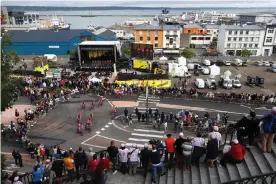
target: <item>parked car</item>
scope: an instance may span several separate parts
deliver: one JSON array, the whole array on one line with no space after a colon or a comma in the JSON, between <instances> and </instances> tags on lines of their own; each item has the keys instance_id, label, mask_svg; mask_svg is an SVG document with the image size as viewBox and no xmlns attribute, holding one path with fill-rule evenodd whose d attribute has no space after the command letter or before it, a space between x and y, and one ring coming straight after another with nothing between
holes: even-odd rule
<instances>
[{"instance_id":1,"label":"parked car","mask_svg":"<svg viewBox=\"0 0 276 184\"><path fill-rule=\"evenodd\" d=\"M242 62L242 66L248 66L248 64L247 60L243 60Z\"/></svg>"},{"instance_id":2,"label":"parked car","mask_svg":"<svg viewBox=\"0 0 276 184\"><path fill-rule=\"evenodd\" d=\"M232 86L235 88L241 88L241 84L239 80L237 79L232 79Z\"/></svg>"},{"instance_id":3,"label":"parked car","mask_svg":"<svg viewBox=\"0 0 276 184\"><path fill-rule=\"evenodd\" d=\"M220 78L219 83L220 86L226 89L230 89L234 86L232 86L232 81L229 79Z\"/></svg>"},{"instance_id":4,"label":"parked car","mask_svg":"<svg viewBox=\"0 0 276 184\"><path fill-rule=\"evenodd\" d=\"M211 65L211 61L206 59L204 60L203 60L202 64L206 66L210 66Z\"/></svg>"},{"instance_id":5,"label":"parked car","mask_svg":"<svg viewBox=\"0 0 276 184\"><path fill-rule=\"evenodd\" d=\"M263 60L262 65L265 66L269 67L270 65L269 61L264 61Z\"/></svg>"},{"instance_id":6,"label":"parked car","mask_svg":"<svg viewBox=\"0 0 276 184\"><path fill-rule=\"evenodd\" d=\"M256 61L255 64L257 66L262 66L264 64L260 61Z\"/></svg>"},{"instance_id":7,"label":"parked car","mask_svg":"<svg viewBox=\"0 0 276 184\"><path fill-rule=\"evenodd\" d=\"M205 82L206 87L208 87L210 89L216 89L217 87L217 85L215 79L206 79Z\"/></svg>"},{"instance_id":8,"label":"parked car","mask_svg":"<svg viewBox=\"0 0 276 184\"><path fill-rule=\"evenodd\" d=\"M202 68L201 72L203 73L201 74L208 75L210 74L210 69L206 67L205 67L203 68Z\"/></svg>"},{"instance_id":9,"label":"parked car","mask_svg":"<svg viewBox=\"0 0 276 184\"><path fill-rule=\"evenodd\" d=\"M226 60L224 62L225 66L231 66L231 62Z\"/></svg>"},{"instance_id":10,"label":"parked car","mask_svg":"<svg viewBox=\"0 0 276 184\"><path fill-rule=\"evenodd\" d=\"M217 60L216 65L219 66L224 66L224 61L222 60Z\"/></svg>"},{"instance_id":11,"label":"parked car","mask_svg":"<svg viewBox=\"0 0 276 184\"><path fill-rule=\"evenodd\" d=\"M203 89L205 86L204 80L200 78L198 78L195 80L195 84L197 88Z\"/></svg>"},{"instance_id":12,"label":"parked car","mask_svg":"<svg viewBox=\"0 0 276 184\"><path fill-rule=\"evenodd\" d=\"M184 76L187 78L190 78L191 76L192 75L188 72L185 72Z\"/></svg>"},{"instance_id":13,"label":"parked car","mask_svg":"<svg viewBox=\"0 0 276 184\"><path fill-rule=\"evenodd\" d=\"M242 62L243 63L241 59L236 58L235 60L234 58L234 63L232 63L236 66L242 66Z\"/></svg>"}]
</instances>

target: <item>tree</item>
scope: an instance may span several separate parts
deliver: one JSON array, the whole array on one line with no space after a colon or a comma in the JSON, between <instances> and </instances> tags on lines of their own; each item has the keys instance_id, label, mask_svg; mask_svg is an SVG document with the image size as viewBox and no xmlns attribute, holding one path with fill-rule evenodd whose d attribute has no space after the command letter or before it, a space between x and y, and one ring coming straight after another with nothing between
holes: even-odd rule
<instances>
[{"instance_id":1,"label":"tree","mask_svg":"<svg viewBox=\"0 0 276 184\"><path fill-rule=\"evenodd\" d=\"M183 54L184 57L188 59L193 57L194 55L195 57L195 53L192 51L188 49L185 49L182 54Z\"/></svg>"},{"instance_id":2,"label":"tree","mask_svg":"<svg viewBox=\"0 0 276 184\"><path fill-rule=\"evenodd\" d=\"M127 48L124 48L122 52L127 55L130 56L131 54L131 48L129 47L125 47Z\"/></svg>"},{"instance_id":3,"label":"tree","mask_svg":"<svg viewBox=\"0 0 276 184\"><path fill-rule=\"evenodd\" d=\"M8 35L6 31L2 30L1 35L2 36L1 43L2 47L1 54L1 101L1 111L3 111L7 108L12 106L17 96L18 79L14 78L11 77L12 71L14 65L19 62L19 58L16 52L10 50L9 51L7 47L11 45L10 35Z\"/></svg>"},{"instance_id":4,"label":"tree","mask_svg":"<svg viewBox=\"0 0 276 184\"><path fill-rule=\"evenodd\" d=\"M248 57L252 55L252 52L250 50L244 49L242 50L241 51L241 56L244 57Z\"/></svg>"}]
</instances>

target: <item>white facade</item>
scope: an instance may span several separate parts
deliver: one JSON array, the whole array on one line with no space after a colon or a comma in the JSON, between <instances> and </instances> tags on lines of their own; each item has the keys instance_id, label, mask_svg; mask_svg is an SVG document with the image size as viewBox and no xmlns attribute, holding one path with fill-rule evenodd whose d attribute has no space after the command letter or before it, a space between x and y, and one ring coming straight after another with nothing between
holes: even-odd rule
<instances>
[{"instance_id":1,"label":"white facade","mask_svg":"<svg viewBox=\"0 0 276 184\"><path fill-rule=\"evenodd\" d=\"M109 29L112 31L115 33L116 33L116 38L125 38L126 36L126 32L122 29Z\"/></svg>"},{"instance_id":2,"label":"white facade","mask_svg":"<svg viewBox=\"0 0 276 184\"><path fill-rule=\"evenodd\" d=\"M246 49L251 51L252 52L252 56L258 56L262 55L262 50L265 33L265 28L255 25L242 25L244 26L236 25L228 25L230 26L221 25L219 31L217 46L217 50L224 55L229 55L240 56L240 54L241 50Z\"/></svg>"},{"instance_id":3,"label":"white facade","mask_svg":"<svg viewBox=\"0 0 276 184\"><path fill-rule=\"evenodd\" d=\"M180 27L177 31L176 29L170 30L163 30L163 48L169 48L173 49L180 48Z\"/></svg>"},{"instance_id":4,"label":"white facade","mask_svg":"<svg viewBox=\"0 0 276 184\"><path fill-rule=\"evenodd\" d=\"M209 45L212 41L212 36L210 35L204 35L192 34L191 36L190 34L189 40L189 44L202 45Z\"/></svg>"},{"instance_id":5,"label":"white facade","mask_svg":"<svg viewBox=\"0 0 276 184\"><path fill-rule=\"evenodd\" d=\"M135 19L130 19L126 21L126 24L131 26L143 24L151 24L151 21L148 20L144 18L139 18Z\"/></svg>"},{"instance_id":6,"label":"white facade","mask_svg":"<svg viewBox=\"0 0 276 184\"><path fill-rule=\"evenodd\" d=\"M39 13L29 12L24 12L24 23L22 24L27 25L36 25L40 24L40 22Z\"/></svg>"},{"instance_id":7,"label":"white facade","mask_svg":"<svg viewBox=\"0 0 276 184\"><path fill-rule=\"evenodd\" d=\"M270 56L274 53L276 53L276 24L274 25L269 25L266 27L265 34L262 51L262 56Z\"/></svg>"}]
</instances>

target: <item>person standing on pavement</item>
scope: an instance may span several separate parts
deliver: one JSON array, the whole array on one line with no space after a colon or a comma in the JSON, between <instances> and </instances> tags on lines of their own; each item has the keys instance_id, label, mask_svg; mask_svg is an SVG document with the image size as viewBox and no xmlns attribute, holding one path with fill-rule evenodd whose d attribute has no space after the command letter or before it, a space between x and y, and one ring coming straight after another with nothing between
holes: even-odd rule
<instances>
[{"instance_id":1,"label":"person standing on pavement","mask_svg":"<svg viewBox=\"0 0 276 184\"><path fill-rule=\"evenodd\" d=\"M262 151L270 153L271 152L274 135L276 132L276 107L273 107L270 113L265 114L263 118L263 123L261 125L263 131L262 138Z\"/></svg>"},{"instance_id":2,"label":"person standing on pavement","mask_svg":"<svg viewBox=\"0 0 276 184\"><path fill-rule=\"evenodd\" d=\"M74 161L77 174L79 177L79 171L82 167L84 165L85 159L84 161L83 151L81 147L79 147L78 151L75 152L74 157Z\"/></svg>"},{"instance_id":3,"label":"person standing on pavement","mask_svg":"<svg viewBox=\"0 0 276 184\"><path fill-rule=\"evenodd\" d=\"M129 174L134 176L135 174L136 176L136 172L139 162L139 158L140 150L138 149L136 144L131 145L134 147L132 149L131 147L128 153L129 161Z\"/></svg>"},{"instance_id":4,"label":"person standing on pavement","mask_svg":"<svg viewBox=\"0 0 276 184\"><path fill-rule=\"evenodd\" d=\"M107 151L109 156L109 160L112 162L113 166L112 167L113 173L114 175L117 171L116 170L117 156L119 152L117 147L115 146L115 142L113 141L111 141L111 143L109 147L108 146Z\"/></svg>"},{"instance_id":5,"label":"person standing on pavement","mask_svg":"<svg viewBox=\"0 0 276 184\"><path fill-rule=\"evenodd\" d=\"M225 113L223 117L224 123L226 126L228 122L228 113Z\"/></svg>"},{"instance_id":6,"label":"person standing on pavement","mask_svg":"<svg viewBox=\"0 0 276 184\"><path fill-rule=\"evenodd\" d=\"M128 150L129 149L125 148L125 144L121 144L121 148L117 151L119 151L119 158L120 166L120 170L122 174L126 174L127 170L127 166L128 154Z\"/></svg>"},{"instance_id":7,"label":"person standing on pavement","mask_svg":"<svg viewBox=\"0 0 276 184\"><path fill-rule=\"evenodd\" d=\"M176 140L174 144L176 149L175 151L176 157L176 163L179 168L183 167L182 166L183 160L183 153L182 144L185 142L184 135L181 131L181 133L179 133L179 138L177 139Z\"/></svg>"},{"instance_id":8,"label":"person standing on pavement","mask_svg":"<svg viewBox=\"0 0 276 184\"><path fill-rule=\"evenodd\" d=\"M44 167L41 163L41 165L39 164L37 164L33 169L32 171L33 179L32 178L33 184L41 184L42 182Z\"/></svg>"},{"instance_id":9,"label":"person standing on pavement","mask_svg":"<svg viewBox=\"0 0 276 184\"><path fill-rule=\"evenodd\" d=\"M144 176L145 178L148 171L148 167L150 160L150 155L151 151L147 148L150 146L146 143L145 142L144 148L145 149L141 150L141 156L140 161L141 159L142 166L144 170Z\"/></svg>"},{"instance_id":10,"label":"person standing on pavement","mask_svg":"<svg viewBox=\"0 0 276 184\"><path fill-rule=\"evenodd\" d=\"M18 160L20 168L21 167L23 167L23 163L22 156L19 151L20 150L17 150L16 155L16 156Z\"/></svg>"},{"instance_id":11,"label":"person standing on pavement","mask_svg":"<svg viewBox=\"0 0 276 184\"><path fill-rule=\"evenodd\" d=\"M16 150L13 150L12 155L15 161L15 165L18 165L18 159Z\"/></svg>"},{"instance_id":12,"label":"person standing on pavement","mask_svg":"<svg viewBox=\"0 0 276 184\"><path fill-rule=\"evenodd\" d=\"M166 134L167 130L167 125L168 127L167 122L166 120L164 123L164 131Z\"/></svg>"},{"instance_id":13,"label":"person standing on pavement","mask_svg":"<svg viewBox=\"0 0 276 184\"><path fill-rule=\"evenodd\" d=\"M160 169L161 171L161 176L165 175L163 163L162 164L160 152L157 151L156 146L155 144L152 144L152 152L150 154L150 159L152 166L152 182L155 183L156 183L157 177L157 169Z\"/></svg>"},{"instance_id":14,"label":"person standing on pavement","mask_svg":"<svg viewBox=\"0 0 276 184\"><path fill-rule=\"evenodd\" d=\"M51 170L55 172L57 183L58 184L62 184L62 174L64 166L64 162L63 160L58 158L57 160L54 156L54 160L52 164Z\"/></svg>"},{"instance_id":15,"label":"person standing on pavement","mask_svg":"<svg viewBox=\"0 0 276 184\"><path fill-rule=\"evenodd\" d=\"M92 158L90 158L89 163L89 167L88 171L89 169L89 175L90 173L91 180L93 180L95 171L98 166L99 162L98 161L97 156L95 153Z\"/></svg>"},{"instance_id":16,"label":"person standing on pavement","mask_svg":"<svg viewBox=\"0 0 276 184\"><path fill-rule=\"evenodd\" d=\"M175 148L174 149L175 140L172 136L171 134L167 134L167 139L165 141L166 148L165 157L165 161L168 161L168 168L171 169L173 165L173 160L174 156Z\"/></svg>"},{"instance_id":17,"label":"person standing on pavement","mask_svg":"<svg viewBox=\"0 0 276 184\"><path fill-rule=\"evenodd\" d=\"M73 174L75 166L74 161L72 158L71 159L68 153L65 153L64 158L65 156L64 161L64 163L66 170L68 174L68 177L72 183L73 180Z\"/></svg>"},{"instance_id":18,"label":"person standing on pavement","mask_svg":"<svg viewBox=\"0 0 276 184\"><path fill-rule=\"evenodd\" d=\"M94 148L90 147L87 154L86 153L88 162L89 165L89 160L92 159L93 159L94 153L93 154L93 149Z\"/></svg>"}]
</instances>

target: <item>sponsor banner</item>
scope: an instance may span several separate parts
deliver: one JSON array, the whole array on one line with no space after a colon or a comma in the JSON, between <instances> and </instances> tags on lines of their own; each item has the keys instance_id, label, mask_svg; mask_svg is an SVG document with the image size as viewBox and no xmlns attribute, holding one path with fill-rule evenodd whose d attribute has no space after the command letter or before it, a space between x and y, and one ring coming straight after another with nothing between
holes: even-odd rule
<instances>
[{"instance_id":1,"label":"sponsor banner","mask_svg":"<svg viewBox=\"0 0 276 184\"><path fill-rule=\"evenodd\" d=\"M165 80L133 80L119 81L115 81L116 84L123 85L137 85L141 87L146 87L147 85L154 88L170 88L171 86L171 80L167 79L163 79Z\"/></svg>"},{"instance_id":2,"label":"sponsor banner","mask_svg":"<svg viewBox=\"0 0 276 184\"><path fill-rule=\"evenodd\" d=\"M166 74L166 71L164 70L159 68L155 68L154 70L154 74Z\"/></svg>"}]
</instances>

